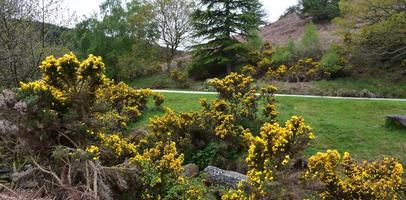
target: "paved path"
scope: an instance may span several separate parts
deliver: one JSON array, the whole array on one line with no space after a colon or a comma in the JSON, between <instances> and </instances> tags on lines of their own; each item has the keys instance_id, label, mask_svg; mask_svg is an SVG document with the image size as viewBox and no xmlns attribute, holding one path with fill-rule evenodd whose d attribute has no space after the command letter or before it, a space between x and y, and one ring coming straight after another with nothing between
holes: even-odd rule
<instances>
[{"instance_id":1,"label":"paved path","mask_svg":"<svg viewBox=\"0 0 406 200\"><path fill-rule=\"evenodd\" d=\"M401 99L381 98L369 98L349 97L342 97L328 96L324 96L304 95L299 95L281 94L276 94L276 96L285 97L291 97L310 98L329 99L334 99L353 100L363 100L382 101L393 101L406 102L406 99ZM210 95L214 95L218 93L214 92L208 92L194 91L190 91L170 90L153 90L151 91L162 93L169 93L188 94L200 94L205 95L209 94Z\"/></svg>"}]
</instances>

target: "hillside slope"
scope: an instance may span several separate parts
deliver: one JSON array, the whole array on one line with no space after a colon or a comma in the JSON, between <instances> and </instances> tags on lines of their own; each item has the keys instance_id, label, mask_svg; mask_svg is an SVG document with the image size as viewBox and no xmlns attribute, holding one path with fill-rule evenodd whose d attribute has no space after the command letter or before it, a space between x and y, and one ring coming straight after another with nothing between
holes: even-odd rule
<instances>
[{"instance_id":1,"label":"hillside slope","mask_svg":"<svg viewBox=\"0 0 406 200\"><path fill-rule=\"evenodd\" d=\"M288 43L289 39L296 40L300 39L304 32L305 25L310 22L311 22L311 18L303 19L299 17L296 13L291 13L284 17L282 17L277 21L260 28L260 36L263 38L264 42L269 42L276 45L282 45ZM317 26L323 48L327 47L333 42L339 42L339 37L336 33L337 26L332 23L319 23L315 25Z\"/></svg>"}]
</instances>

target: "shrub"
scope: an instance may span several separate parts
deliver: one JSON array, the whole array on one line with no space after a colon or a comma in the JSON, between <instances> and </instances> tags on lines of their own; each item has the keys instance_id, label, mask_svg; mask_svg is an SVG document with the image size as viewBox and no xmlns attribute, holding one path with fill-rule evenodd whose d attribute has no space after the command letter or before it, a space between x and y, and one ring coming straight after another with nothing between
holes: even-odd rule
<instances>
[{"instance_id":1,"label":"shrub","mask_svg":"<svg viewBox=\"0 0 406 200\"><path fill-rule=\"evenodd\" d=\"M10 115L0 117L10 124L10 130L0 132L1 136L8 144L12 144L17 151L23 152L27 160L34 166L42 172L41 185L54 192L61 198L77 198L76 196L109 198L112 189L118 187L108 174L98 173L106 167L113 166L121 163L125 160L138 154L137 146L133 141L122 137L122 132L126 130L128 123L136 121L147 108L149 96L156 96L156 105L162 104L163 100L162 96L154 94L149 90L135 90L123 83L115 83L106 77L104 64L101 58L91 55L81 63L72 52L59 58L49 56L42 62L40 69L43 79L21 84L17 94L0 102L0 110ZM135 173L128 167L115 175L120 177L127 173L132 175L122 178L121 182L134 181ZM102 192L93 190L96 184L103 188ZM49 166L45 169L42 164Z\"/></svg>"},{"instance_id":2,"label":"shrub","mask_svg":"<svg viewBox=\"0 0 406 200\"><path fill-rule=\"evenodd\" d=\"M244 133L244 138L248 143L248 154L246 159L249 169L248 174L248 181L240 182L237 190L231 190L221 197L223 200L240 199L270 199L276 188L270 187L275 180L278 180L278 174L290 167L300 155L308 144L314 137L310 127L305 124L302 118L294 116L286 122L285 127L281 127L278 123L265 123L261 128L259 134L254 135L248 131Z\"/></svg>"},{"instance_id":3,"label":"shrub","mask_svg":"<svg viewBox=\"0 0 406 200\"><path fill-rule=\"evenodd\" d=\"M293 40L289 40L288 44L285 46L278 47L276 48L274 53L272 56L272 62L277 66L279 66L283 64L288 65L290 65L294 63L297 56L297 48Z\"/></svg>"},{"instance_id":4,"label":"shrub","mask_svg":"<svg viewBox=\"0 0 406 200\"><path fill-rule=\"evenodd\" d=\"M217 155L220 159L216 159L229 161L232 152L236 152L237 156L240 150L242 145L240 141L242 134L246 128L259 129L259 125L263 120L275 121L278 113L276 112L274 94L277 89L271 86L258 90L252 86L253 79L249 76L235 73L232 73L223 79L215 79L208 82L219 92L219 99L209 102L205 100L201 100L202 110L194 112L175 114L172 110L167 110L166 114L162 117L157 117L151 120L151 127L155 140L162 141L170 140L175 141L182 151L189 152L202 152L209 151L209 144L218 144L216 149ZM263 119L258 116L258 102L262 98L264 103ZM258 92L262 92L260 96L255 95ZM253 71L253 69L247 69L247 71ZM188 158L193 160L195 156ZM220 165L223 163L216 163Z\"/></svg>"},{"instance_id":5,"label":"shrub","mask_svg":"<svg viewBox=\"0 0 406 200\"><path fill-rule=\"evenodd\" d=\"M308 170L306 174L308 179L316 178L325 184L325 190L319 194L322 199L400 199L403 170L403 166L393 158L385 158L382 160L370 162L366 161L358 162L352 159L349 153L345 152L342 158L340 154L335 150L329 150L325 153L318 153L308 159Z\"/></svg>"},{"instance_id":6,"label":"shrub","mask_svg":"<svg viewBox=\"0 0 406 200\"><path fill-rule=\"evenodd\" d=\"M298 46L298 54L300 58L309 57L315 59L319 59L322 51L321 50L321 45L319 36L316 25L312 23L308 23L305 27L304 33L300 42Z\"/></svg>"},{"instance_id":7,"label":"shrub","mask_svg":"<svg viewBox=\"0 0 406 200\"><path fill-rule=\"evenodd\" d=\"M315 61L311 58L307 58L299 60L294 66L293 66L289 68L286 74L287 78L288 81L295 82L310 81L315 80L319 80L329 76L329 74L323 73L325 72L320 69L320 63L316 61Z\"/></svg>"},{"instance_id":8,"label":"shrub","mask_svg":"<svg viewBox=\"0 0 406 200\"><path fill-rule=\"evenodd\" d=\"M320 62L321 69L326 72L332 75L330 76L332 77L336 77L340 75L343 71L346 63L343 53L340 47L336 45L331 45L330 47L323 56Z\"/></svg>"},{"instance_id":9,"label":"shrub","mask_svg":"<svg viewBox=\"0 0 406 200\"><path fill-rule=\"evenodd\" d=\"M181 72L179 72L179 71L175 69L171 71L170 76L171 79L176 82L177 85L182 88L187 88L189 87L189 83L186 75Z\"/></svg>"},{"instance_id":10,"label":"shrub","mask_svg":"<svg viewBox=\"0 0 406 200\"><path fill-rule=\"evenodd\" d=\"M284 76L286 73L288 69L285 65L281 65L275 70L274 70L271 68L269 68L267 73L266 74L266 78L271 81L277 80L281 80Z\"/></svg>"}]
</instances>

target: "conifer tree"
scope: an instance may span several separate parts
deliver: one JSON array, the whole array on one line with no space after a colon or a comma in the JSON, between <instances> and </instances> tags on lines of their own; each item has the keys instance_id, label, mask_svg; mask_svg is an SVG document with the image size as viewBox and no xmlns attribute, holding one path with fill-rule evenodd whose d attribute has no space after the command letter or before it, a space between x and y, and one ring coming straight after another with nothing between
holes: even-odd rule
<instances>
[{"instance_id":1,"label":"conifer tree","mask_svg":"<svg viewBox=\"0 0 406 200\"><path fill-rule=\"evenodd\" d=\"M237 38L237 36L246 39L252 37L253 30L258 30L259 26L263 23L264 12L262 10L262 4L257 0L200 0L199 10L198 8L193 15L193 24L196 30L196 36L204 42L198 45L194 46L194 67L220 67L227 70L228 73L232 71L236 61L246 56L247 52L247 48Z\"/></svg>"}]
</instances>

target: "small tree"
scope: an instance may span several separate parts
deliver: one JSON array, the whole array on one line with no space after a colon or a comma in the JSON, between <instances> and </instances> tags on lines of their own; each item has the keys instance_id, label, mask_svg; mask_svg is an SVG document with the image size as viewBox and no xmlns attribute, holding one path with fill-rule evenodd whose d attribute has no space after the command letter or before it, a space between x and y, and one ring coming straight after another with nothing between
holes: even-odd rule
<instances>
[{"instance_id":1,"label":"small tree","mask_svg":"<svg viewBox=\"0 0 406 200\"><path fill-rule=\"evenodd\" d=\"M320 38L317 30L317 26L312 23L308 23L305 27L304 33L298 47L298 53L300 57L305 58L303 57L319 58L321 53L321 47Z\"/></svg>"},{"instance_id":2,"label":"small tree","mask_svg":"<svg viewBox=\"0 0 406 200\"><path fill-rule=\"evenodd\" d=\"M191 25L191 15L194 10L194 5L193 1L187 0L154 0L155 14L155 21L157 25L158 29L160 33L160 41L164 44L168 51L166 58L168 72L170 72L170 68L172 60L176 57L178 49L182 47L187 47L190 41L192 35L193 29Z\"/></svg>"},{"instance_id":3,"label":"small tree","mask_svg":"<svg viewBox=\"0 0 406 200\"><path fill-rule=\"evenodd\" d=\"M253 30L256 30L263 23L262 18L264 15L261 9L262 5L258 0L241 0L237 1L233 0L200 0L199 9L193 14L193 24L196 29L196 34L194 35L205 42L194 47L195 53L194 57L195 67L210 67L214 66L219 67L225 67L228 73L233 70L233 66L240 57L245 57L248 52L246 49L235 36L239 35L245 39L252 36Z\"/></svg>"}]
</instances>

